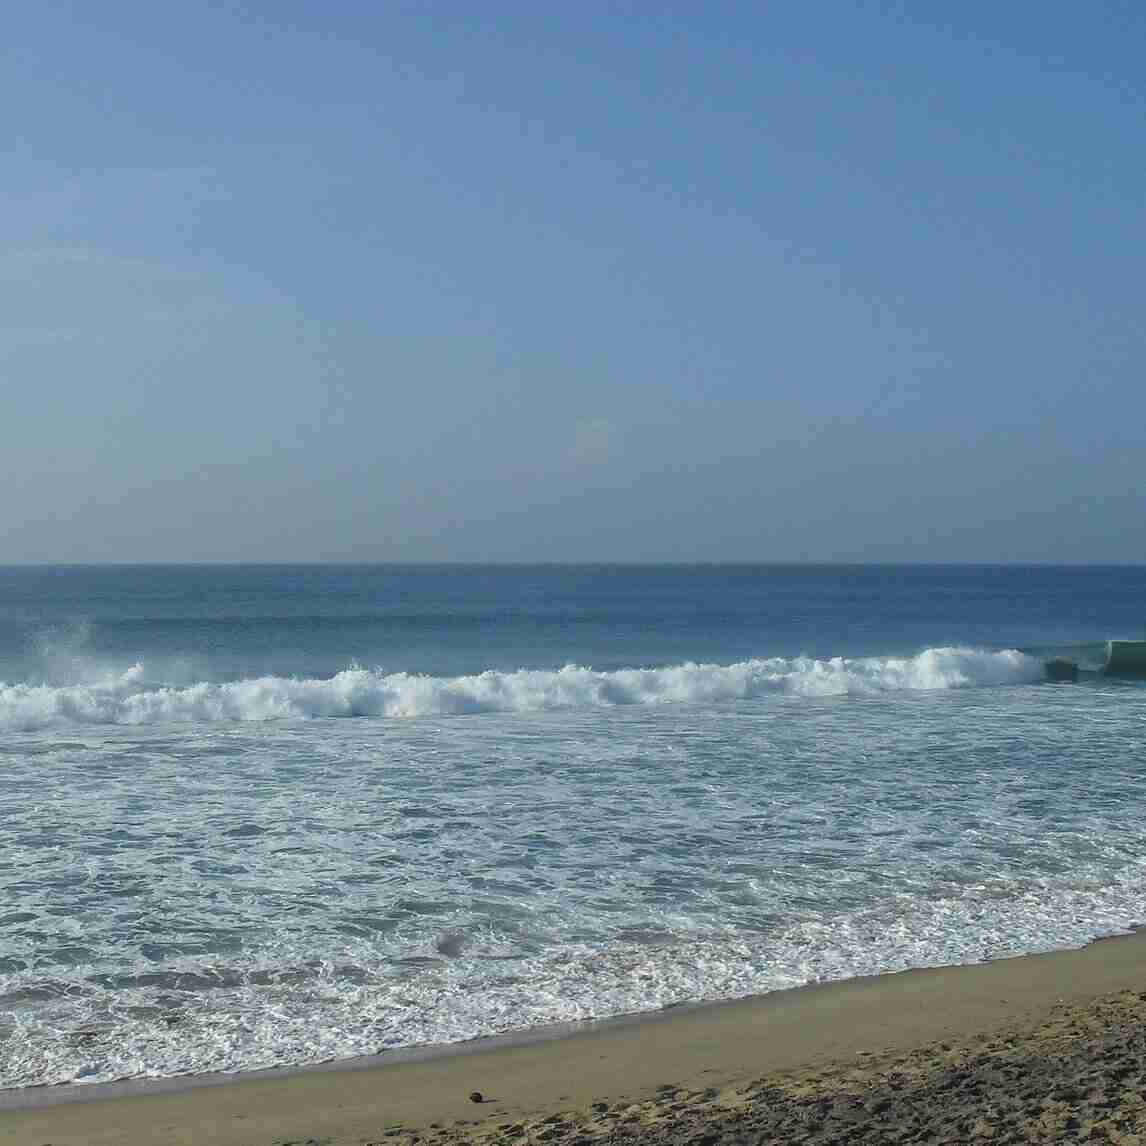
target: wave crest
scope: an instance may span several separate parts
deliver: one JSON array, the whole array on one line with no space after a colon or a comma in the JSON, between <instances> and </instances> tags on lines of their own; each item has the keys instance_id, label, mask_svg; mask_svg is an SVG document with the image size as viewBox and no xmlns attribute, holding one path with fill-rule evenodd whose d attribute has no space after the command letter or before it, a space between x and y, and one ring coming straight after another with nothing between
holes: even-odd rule
<instances>
[{"instance_id":1,"label":"wave crest","mask_svg":"<svg viewBox=\"0 0 1146 1146\"><path fill-rule=\"evenodd\" d=\"M480 674L447 678L352 667L324 680L269 676L225 683L202 681L184 687L150 686L141 663L103 682L66 685L0 683L0 729L31 730L62 724L154 724L176 722L260 721L313 717L384 717L536 711L665 703L702 703L749 698L771 693L819 696L927 690L1028 682L1041 677L1041 662L1016 650L994 651L966 648L931 648L911 657L754 659L727 665L690 663L661 668L600 671L570 664L558 670L485 671Z\"/></svg>"}]
</instances>

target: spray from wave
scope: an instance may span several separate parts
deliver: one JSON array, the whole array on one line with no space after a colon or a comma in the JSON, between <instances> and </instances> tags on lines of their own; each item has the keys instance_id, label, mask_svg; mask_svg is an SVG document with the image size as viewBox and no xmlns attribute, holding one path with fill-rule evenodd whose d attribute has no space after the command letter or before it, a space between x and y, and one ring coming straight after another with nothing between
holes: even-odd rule
<instances>
[{"instance_id":1,"label":"spray from wave","mask_svg":"<svg viewBox=\"0 0 1146 1146\"><path fill-rule=\"evenodd\" d=\"M627 705L718 702L775 694L822 696L944 689L1029 682L1041 677L1041 661L1015 650L993 651L969 648L930 648L912 657L755 659L727 665L688 663L660 668L601 671L572 665L556 670L488 671L474 675L445 678L351 667L326 680L271 676L223 683L204 681L181 687L149 685L142 664L102 681L63 685L0 682L0 729L31 730L58 725L93 724L143 725L176 722L258 721L315 717L388 717L560 710Z\"/></svg>"}]
</instances>

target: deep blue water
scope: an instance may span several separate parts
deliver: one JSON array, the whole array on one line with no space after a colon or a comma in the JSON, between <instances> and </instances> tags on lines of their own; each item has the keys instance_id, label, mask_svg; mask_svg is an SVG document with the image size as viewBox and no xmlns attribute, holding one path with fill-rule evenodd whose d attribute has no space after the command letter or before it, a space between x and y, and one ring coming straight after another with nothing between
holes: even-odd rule
<instances>
[{"instance_id":1,"label":"deep blue water","mask_svg":"<svg viewBox=\"0 0 1146 1146\"><path fill-rule=\"evenodd\" d=\"M582 664L605 670L705 660L728 662L760 656L876 656L908 653L936 645L969 644L988 648L1069 645L1121 635L1146 635L1146 571L1128 567L614 566L561 567L381 566L137 566L119 567L0 568L0 680L51 680L53 652L118 665L149 657L195 664L212 680L262 673L330 675L354 663L400 671L449 675Z\"/></svg>"},{"instance_id":2,"label":"deep blue water","mask_svg":"<svg viewBox=\"0 0 1146 1146\"><path fill-rule=\"evenodd\" d=\"M1107 637L1146 638L1146 569L1139 567L620 567L202 567L0 568L0 1082L8 1086L296 1063L786 987L807 981L1069 946L1146 921L1146 687L1085 672L1079 685L1047 684L1041 662L1059 651L1097 668Z\"/></svg>"}]
</instances>

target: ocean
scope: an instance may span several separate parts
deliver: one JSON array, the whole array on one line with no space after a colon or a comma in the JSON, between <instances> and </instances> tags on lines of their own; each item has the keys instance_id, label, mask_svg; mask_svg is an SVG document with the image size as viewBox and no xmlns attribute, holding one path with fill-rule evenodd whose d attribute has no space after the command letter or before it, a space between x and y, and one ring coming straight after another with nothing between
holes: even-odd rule
<instances>
[{"instance_id":1,"label":"ocean","mask_svg":"<svg viewBox=\"0 0 1146 1146\"><path fill-rule=\"evenodd\" d=\"M966 963L1078 945L1146 923L1146 684L1098 674L1107 637L1146 637L1146 567L602 566L295 566L13 567L0 572L0 1087L79 1083L306 1064L930 965ZM1044 660L1066 654L1084 669L1077 684L1047 682Z\"/></svg>"}]
</instances>

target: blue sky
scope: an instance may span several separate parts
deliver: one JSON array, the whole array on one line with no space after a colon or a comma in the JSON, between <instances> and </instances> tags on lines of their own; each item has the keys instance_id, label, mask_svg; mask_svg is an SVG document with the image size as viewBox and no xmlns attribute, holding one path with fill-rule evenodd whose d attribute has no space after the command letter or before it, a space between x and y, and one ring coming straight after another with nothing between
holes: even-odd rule
<instances>
[{"instance_id":1,"label":"blue sky","mask_svg":"<svg viewBox=\"0 0 1146 1146\"><path fill-rule=\"evenodd\" d=\"M140 4L28 5L10 15L0 80L5 140L0 188L0 561L383 560L1146 561L1146 306L1143 299L1146 10L1137 5L719 4Z\"/></svg>"}]
</instances>

